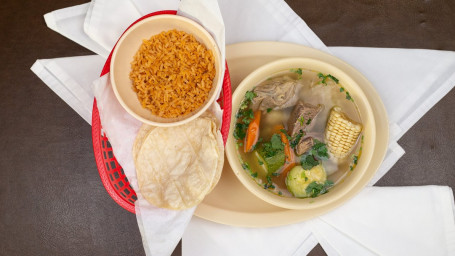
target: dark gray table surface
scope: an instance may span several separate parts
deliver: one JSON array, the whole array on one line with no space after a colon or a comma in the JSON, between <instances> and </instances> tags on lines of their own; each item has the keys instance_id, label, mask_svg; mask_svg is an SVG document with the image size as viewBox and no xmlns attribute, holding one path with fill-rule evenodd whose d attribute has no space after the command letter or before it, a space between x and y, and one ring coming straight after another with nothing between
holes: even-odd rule
<instances>
[{"instance_id":1,"label":"dark gray table surface","mask_svg":"<svg viewBox=\"0 0 455 256\"><path fill-rule=\"evenodd\" d=\"M108 195L101 183L94 160L91 137L91 127L29 70L36 59L88 55L92 53L46 27L43 15L49 11L84 3L88 0L59 0L25 1L3 0L0 5L0 58L3 65L0 69L0 255L144 255L140 234L134 215L121 208ZM455 1L447 0L411 1L373 1L369 0L349 1L309 0L305 1L289 0L289 4L328 46L347 46L419 48L455 51ZM399 143L407 152L377 185L385 186L440 185L455 187L455 90L452 90L402 137ZM309 255L325 255L321 247L317 246ZM181 255L180 244L172 255Z\"/></svg>"}]
</instances>

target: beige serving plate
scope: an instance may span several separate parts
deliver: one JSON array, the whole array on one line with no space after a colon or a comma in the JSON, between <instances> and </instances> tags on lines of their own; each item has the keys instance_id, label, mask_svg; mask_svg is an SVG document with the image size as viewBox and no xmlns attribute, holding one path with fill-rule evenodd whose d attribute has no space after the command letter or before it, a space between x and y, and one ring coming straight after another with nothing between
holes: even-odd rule
<instances>
[{"instance_id":1,"label":"beige serving plate","mask_svg":"<svg viewBox=\"0 0 455 256\"><path fill-rule=\"evenodd\" d=\"M295 44L276 42L250 42L230 45L226 46L226 56L230 72L232 88L233 92L237 86L247 75L260 66L267 63L281 58L294 57L308 57L326 62L338 68L350 76L363 90L370 103L376 123L377 138L374 148L374 156L368 165L367 170L360 179L359 184L366 184L374 175L382 162L388 146L388 122L385 109L379 96L369 81L359 72L348 64L333 56L315 49ZM314 209L296 210L284 209L267 203L257 197L244 187L234 174L226 159L221 179L216 187L196 209L195 215L202 218L222 224L247 227L267 227L285 225L299 222L319 216L341 205L358 193L364 187L360 185L350 190L344 197L328 205Z\"/></svg>"}]
</instances>

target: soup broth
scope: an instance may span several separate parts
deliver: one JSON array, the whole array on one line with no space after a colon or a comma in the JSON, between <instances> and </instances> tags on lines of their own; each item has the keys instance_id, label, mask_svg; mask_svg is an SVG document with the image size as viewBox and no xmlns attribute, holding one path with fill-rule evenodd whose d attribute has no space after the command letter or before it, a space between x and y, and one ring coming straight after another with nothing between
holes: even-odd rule
<instances>
[{"instance_id":1,"label":"soup broth","mask_svg":"<svg viewBox=\"0 0 455 256\"><path fill-rule=\"evenodd\" d=\"M316 142L328 143L325 137L328 121L332 108L338 106L346 116L355 123L361 124L362 120L354 100L344 87L342 82L329 74L323 74L319 72L300 68L291 70L286 70L275 74L258 84L252 91L248 92L243 103L243 108L258 111L254 105L254 97L262 97L253 92L260 87L275 84L278 89L282 84L291 83L295 84L294 94L289 101L302 102L316 106L322 105L322 108L314 119L304 120L306 124L304 134L301 139L311 137ZM295 197L288 189L285 178L290 170L284 170L286 166L281 167L272 173L268 172L260 155L257 151L264 147L264 142L270 142L277 132L276 127L283 125L289 144L298 140L290 134L289 120L296 104L291 104L283 108L277 107L271 107L261 111L258 140L251 151L245 152L246 139L236 135L239 160L244 168L258 184L271 192L281 196L290 197ZM337 158L331 152L328 159L318 159L324 170L329 181L334 185L341 182L354 169L361 154L361 142L364 135L360 134L351 148L349 155L343 158ZM308 153L298 156L293 152L294 156L292 165L300 165ZM242 122L242 108L237 114L237 124L235 133ZM247 136L251 125L246 130Z\"/></svg>"}]
</instances>

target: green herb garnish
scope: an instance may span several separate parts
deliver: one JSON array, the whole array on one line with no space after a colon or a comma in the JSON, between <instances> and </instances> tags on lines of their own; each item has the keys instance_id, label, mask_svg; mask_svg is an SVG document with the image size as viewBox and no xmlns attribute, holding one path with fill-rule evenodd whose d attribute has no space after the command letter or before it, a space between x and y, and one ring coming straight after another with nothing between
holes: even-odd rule
<instances>
[{"instance_id":1,"label":"green herb garnish","mask_svg":"<svg viewBox=\"0 0 455 256\"><path fill-rule=\"evenodd\" d=\"M305 120L304 116L301 116L298 120L300 124L300 126L303 126L305 122Z\"/></svg>"},{"instance_id":2,"label":"green herb garnish","mask_svg":"<svg viewBox=\"0 0 455 256\"><path fill-rule=\"evenodd\" d=\"M270 144L271 142L271 147L276 150L284 150L284 144L281 140L281 138L279 134L273 134L271 138Z\"/></svg>"},{"instance_id":3,"label":"green herb garnish","mask_svg":"<svg viewBox=\"0 0 455 256\"><path fill-rule=\"evenodd\" d=\"M311 123L312 119L311 118L307 120L309 121L306 122L306 125L309 125Z\"/></svg>"},{"instance_id":4,"label":"green herb garnish","mask_svg":"<svg viewBox=\"0 0 455 256\"><path fill-rule=\"evenodd\" d=\"M337 84L339 83L339 80L335 77L330 74L328 74L327 77L331 79Z\"/></svg>"},{"instance_id":5,"label":"green herb garnish","mask_svg":"<svg viewBox=\"0 0 455 256\"><path fill-rule=\"evenodd\" d=\"M273 186L272 177L269 175L266 176L267 182L268 183L264 184L264 189L272 188L273 189L275 188L274 184Z\"/></svg>"},{"instance_id":6,"label":"green herb garnish","mask_svg":"<svg viewBox=\"0 0 455 256\"><path fill-rule=\"evenodd\" d=\"M260 150L262 153L264 158L268 158L284 152L284 144L281 140L281 136L278 134L273 134L271 138L270 142L268 142L262 143L262 145Z\"/></svg>"},{"instance_id":7,"label":"green herb garnish","mask_svg":"<svg viewBox=\"0 0 455 256\"><path fill-rule=\"evenodd\" d=\"M258 164L261 165L265 164L260 160L258 160Z\"/></svg>"},{"instance_id":8,"label":"green herb garnish","mask_svg":"<svg viewBox=\"0 0 455 256\"><path fill-rule=\"evenodd\" d=\"M280 133L281 132L285 135L288 140L291 140L291 135L290 137L287 133L287 130L283 129L280 129Z\"/></svg>"},{"instance_id":9,"label":"green herb garnish","mask_svg":"<svg viewBox=\"0 0 455 256\"><path fill-rule=\"evenodd\" d=\"M329 158L328 151L326 144L315 139L314 140L315 144L313 146L311 152L314 155L318 158L321 159L327 159Z\"/></svg>"},{"instance_id":10,"label":"green herb garnish","mask_svg":"<svg viewBox=\"0 0 455 256\"><path fill-rule=\"evenodd\" d=\"M337 84L339 83L339 80L335 77L330 74L325 75L322 73L318 73L318 77L322 80L317 83L319 84L323 83L321 84L327 85L327 79L331 79L333 81Z\"/></svg>"},{"instance_id":11,"label":"green herb garnish","mask_svg":"<svg viewBox=\"0 0 455 256\"><path fill-rule=\"evenodd\" d=\"M245 170L249 170L250 171L251 170L248 164L249 163L244 163L246 162L242 163L242 168Z\"/></svg>"},{"instance_id":12,"label":"green herb garnish","mask_svg":"<svg viewBox=\"0 0 455 256\"><path fill-rule=\"evenodd\" d=\"M290 71L297 74L302 75L302 69L300 68L296 68L298 69L291 69Z\"/></svg>"},{"instance_id":13,"label":"green herb garnish","mask_svg":"<svg viewBox=\"0 0 455 256\"><path fill-rule=\"evenodd\" d=\"M258 176L258 173L256 172L252 173L251 172L251 176L255 178Z\"/></svg>"},{"instance_id":14,"label":"green herb garnish","mask_svg":"<svg viewBox=\"0 0 455 256\"><path fill-rule=\"evenodd\" d=\"M298 75L298 79L301 79L302 77L302 68L297 68L295 69L291 69L290 71L297 74Z\"/></svg>"},{"instance_id":15,"label":"green herb garnish","mask_svg":"<svg viewBox=\"0 0 455 256\"><path fill-rule=\"evenodd\" d=\"M248 107L251 102L253 98L257 96L253 91L247 91L245 94L243 101L242 101L240 106L240 110L244 110L244 109L248 108Z\"/></svg>"},{"instance_id":16,"label":"green herb garnish","mask_svg":"<svg viewBox=\"0 0 455 256\"><path fill-rule=\"evenodd\" d=\"M315 166L319 165L319 161L311 154L309 154L305 156L301 159L301 165L303 169L308 170L312 169Z\"/></svg>"},{"instance_id":17,"label":"green herb garnish","mask_svg":"<svg viewBox=\"0 0 455 256\"><path fill-rule=\"evenodd\" d=\"M301 158L301 165L303 169L308 170L320 164L319 160L323 159L327 159L329 158L328 151L326 144L315 139L314 141L315 143L310 151L305 155Z\"/></svg>"},{"instance_id":18,"label":"green herb garnish","mask_svg":"<svg viewBox=\"0 0 455 256\"><path fill-rule=\"evenodd\" d=\"M258 96L252 91L247 91L245 94L245 100L249 100L250 102L254 97Z\"/></svg>"},{"instance_id":19,"label":"green herb garnish","mask_svg":"<svg viewBox=\"0 0 455 256\"><path fill-rule=\"evenodd\" d=\"M298 144L299 143L301 138L303 137L304 133L301 129L299 132L300 133L295 134L293 139L290 140L290 146L291 148L295 148Z\"/></svg>"},{"instance_id":20,"label":"green herb garnish","mask_svg":"<svg viewBox=\"0 0 455 256\"><path fill-rule=\"evenodd\" d=\"M272 111L272 108L267 108L266 112L267 110L267 114L268 113Z\"/></svg>"},{"instance_id":21,"label":"green herb garnish","mask_svg":"<svg viewBox=\"0 0 455 256\"><path fill-rule=\"evenodd\" d=\"M252 109L248 108L248 107L252 100L257 95L252 91L247 91L243 100L240 106L239 110L236 114L236 117L238 120L235 126L233 133L235 139L240 140L244 139L245 138L248 125L254 117L254 113Z\"/></svg>"},{"instance_id":22,"label":"green herb garnish","mask_svg":"<svg viewBox=\"0 0 455 256\"><path fill-rule=\"evenodd\" d=\"M248 127L248 124L243 123L239 122L240 123L236 123L233 134L235 139L240 140L244 139L246 135L246 131Z\"/></svg>"},{"instance_id":23,"label":"green herb garnish","mask_svg":"<svg viewBox=\"0 0 455 256\"><path fill-rule=\"evenodd\" d=\"M346 99L351 101L354 102L353 98L350 96L349 92L346 91Z\"/></svg>"},{"instance_id":24,"label":"green herb garnish","mask_svg":"<svg viewBox=\"0 0 455 256\"><path fill-rule=\"evenodd\" d=\"M318 182L313 182L308 185L306 189L306 192L308 196L313 198L319 196L319 195L327 193L329 188L333 186L334 183L332 181L326 180L324 184L316 183Z\"/></svg>"},{"instance_id":25,"label":"green herb garnish","mask_svg":"<svg viewBox=\"0 0 455 256\"><path fill-rule=\"evenodd\" d=\"M345 92L346 96L346 99L351 101L354 102L354 101L350 95L348 91L347 92L345 88L341 86L339 90L341 92Z\"/></svg>"}]
</instances>

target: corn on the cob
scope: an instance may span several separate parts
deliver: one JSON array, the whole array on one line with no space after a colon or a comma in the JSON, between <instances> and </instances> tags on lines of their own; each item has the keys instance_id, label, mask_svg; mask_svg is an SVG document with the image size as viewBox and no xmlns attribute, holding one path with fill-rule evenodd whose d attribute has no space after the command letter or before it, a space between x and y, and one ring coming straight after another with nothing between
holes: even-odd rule
<instances>
[{"instance_id":1,"label":"corn on the cob","mask_svg":"<svg viewBox=\"0 0 455 256\"><path fill-rule=\"evenodd\" d=\"M341 108L336 106L332 109L328 120L326 129L325 133L325 137L329 151L337 158L343 158L347 156L350 152L355 144L362 130L362 125L351 120L342 112L341 113Z\"/></svg>"}]
</instances>

